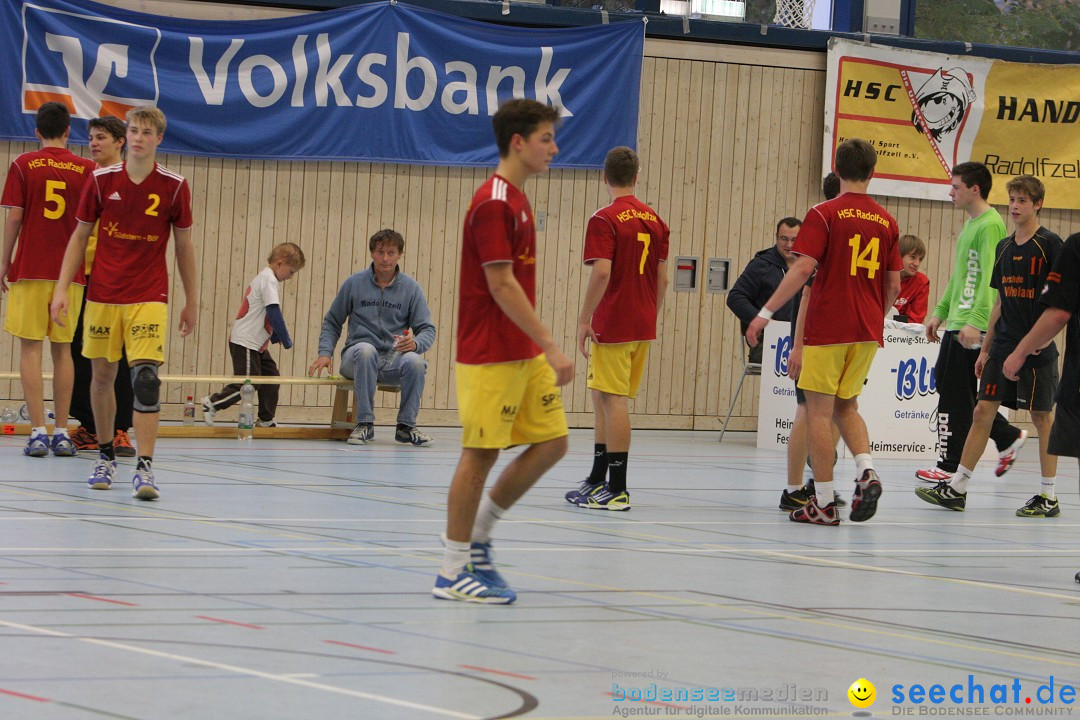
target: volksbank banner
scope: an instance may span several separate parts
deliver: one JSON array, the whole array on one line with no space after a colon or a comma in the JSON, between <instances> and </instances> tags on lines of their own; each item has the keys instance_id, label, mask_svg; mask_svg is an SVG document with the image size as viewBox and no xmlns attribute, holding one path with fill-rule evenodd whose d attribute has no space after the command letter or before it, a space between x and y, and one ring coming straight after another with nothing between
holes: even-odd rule
<instances>
[{"instance_id":1,"label":"volksbank banner","mask_svg":"<svg viewBox=\"0 0 1080 720\"><path fill-rule=\"evenodd\" d=\"M44 101L64 101L78 118L123 114L134 105L154 105L164 110L169 123L162 149L185 154L276 159L326 159L453 165L493 165L497 159L490 119L501 102L511 97L531 97L561 109L556 166L601 168L606 151L614 145L636 146L640 79L644 38L643 23L625 22L595 27L550 30L522 29L477 22L398 4L383 3L270 20L236 22L187 20L134 13L82 0L0 0L0 57L5 71L0 78L0 139L34 140L34 112ZM85 123L75 123L74 140L85 138Z\"/></svg>"},{"instance_id":2,"label":"volksbank banner","mask_svg":"<svg viewBox=\"0 0 1080 720\"><path fill-rule=\"evenodd\" d=\"M832 167L834 148L847 137L860 137L876 145L878 162L870 193L947 201L953 165L971 160L985 163L995 176L990 202L1007 205L1006 180L1024 173L1039 177L1046 187L1045 208L1080 208L1080 66L1038 65L899 49L833 39L828 53L824 156L825 167Z\"/></svg>"}]
</instances>

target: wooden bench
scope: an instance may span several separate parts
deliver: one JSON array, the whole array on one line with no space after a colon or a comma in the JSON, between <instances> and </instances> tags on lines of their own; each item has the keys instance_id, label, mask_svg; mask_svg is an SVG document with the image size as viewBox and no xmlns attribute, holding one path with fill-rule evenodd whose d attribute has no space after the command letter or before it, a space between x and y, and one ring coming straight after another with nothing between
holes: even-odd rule
<instances>
[{"instance_id":1,"label":"wooden bench","mask_svg":"<svg viewBox=\"0 0 1080 720\"><path fill-rule=\"evenodd\" d=\"M214 385L241 384L250 379L252 385L269 384L311 386L333 386L335 390L331 417L328 427L295 427L255 428L255 437L296 438L308 439L325 438L345 438L355 425L356 402L349 403L349 396L353 388L353 380L339 376L314 377L262 376L248 378L224 375L181 375L161 374L159 379L164 383L206 383ZM200 423L194 426L182 426L163 425L158 434L162 437L233 437L236 429L230 425L210 427ZM25 434L29 432L29 425L25 423L5 424L14 429L7 434ZM20 373L12 371L0 371L0 380L20 380ZM378 385L378 391L395 393L400 392L400 386ZM43 373L44 380L52 380L52 373Z\"/></svg>"}]
</instances>

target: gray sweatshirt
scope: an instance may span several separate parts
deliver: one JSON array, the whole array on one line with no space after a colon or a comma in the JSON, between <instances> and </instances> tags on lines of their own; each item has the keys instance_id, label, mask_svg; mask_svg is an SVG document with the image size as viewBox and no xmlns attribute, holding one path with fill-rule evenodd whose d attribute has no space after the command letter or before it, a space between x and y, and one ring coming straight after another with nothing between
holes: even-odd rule
<instances>
[{"instance_id":1,"label":"gray sweatshirt","mask_svg":"<svg viewBox=\"0 0 1080 720\"><path fill-rule=\"evenodd\" d=\"M436 333L422 289L414 279L399 270L389 286L381 289L376 282L373 266L346 278L324 318L319 343L319 356L332 357L346 319L349 325L344 349L362 341L373 345L380 353L390 351L394 342L392 335L403 335L406 329L411 329L417 346L416 352L423 354L433 345Z\"/></svg>"}]
</instances>

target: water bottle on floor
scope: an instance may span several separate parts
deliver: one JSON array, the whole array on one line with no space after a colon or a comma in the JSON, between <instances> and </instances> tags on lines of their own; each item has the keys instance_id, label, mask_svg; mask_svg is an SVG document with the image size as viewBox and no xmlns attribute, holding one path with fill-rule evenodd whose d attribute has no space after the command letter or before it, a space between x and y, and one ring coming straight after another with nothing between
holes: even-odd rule
<instances>
[{"instance_id":1,"label":"water bottle on floor","mask_svg":"<svg viewBox=\"0 0 1080 720\"><path fill-rule=\"evenodd\" d=\"M242 441L252 440L253 436L254 422L254 403L255 389L249 378L241 388L241 404L237 428L237 438Z\"/></svg>"},{"instance_id":2,"label":"water bottle on floor","mask_svg":"<svg viewBox=\"0 0 1080 720\"><path fill-rule=\"evenodd\" d=\"M183 416L183 426L193 426L195 418L195 407L193 399L193 396L187 396L186 402L184 407Z\"/></svg>"}]
</instances>

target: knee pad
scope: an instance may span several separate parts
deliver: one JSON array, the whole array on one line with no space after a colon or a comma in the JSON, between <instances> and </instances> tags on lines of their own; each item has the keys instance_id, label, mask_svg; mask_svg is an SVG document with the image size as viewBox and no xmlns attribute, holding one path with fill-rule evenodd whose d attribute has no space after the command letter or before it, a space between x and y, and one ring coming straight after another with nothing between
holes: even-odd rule
<instances>
[{"instance_id":1,"label":"knee pad","mask_svg":"<svg viewBox=\"0 0 1080 720\"><path fill-rule=\"evenodd\" d=\"M131 367L131 374L134 399L134 410L143 413L156 413L160 411L160 382L157 365L145 363Z\"/></svg>"}]
</instances>

